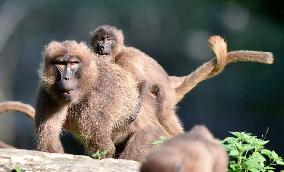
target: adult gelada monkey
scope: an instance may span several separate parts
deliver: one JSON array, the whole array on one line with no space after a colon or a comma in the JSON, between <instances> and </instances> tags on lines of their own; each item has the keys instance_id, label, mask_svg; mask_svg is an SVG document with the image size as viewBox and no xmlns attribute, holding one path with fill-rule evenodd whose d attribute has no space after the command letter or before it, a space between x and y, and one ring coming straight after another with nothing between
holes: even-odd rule
<instances>
[{"instance_id":1,"label":"adult gelada monkey","mask_svg":"<svg viewBox=\"0 0 284 172\"><path fill-rule=\"evenodd\" d=\"M163 144L153 150L146 158L141 167L140 171L143 172L226 172L228 164L228 156L226 151L221 143L216 139L213 136L210 132L206 127L201 125L198 125L193 127L193 128L190 132L179 135L170 139Z\"/></svg>"},{"instance_id":2,"label":"adult gelada monkey","mask_svg":"<svg viewBox=\"0 0 284 172\"><path fill-rule=\"evenodd\" d=\"M39 74L40 78L40 86L36 104L35 125L35 130L37 145L37 150L51 152L63 152L63 148L59 139L60 133L63 128L75 135L84 145L88 154L92 153L98 150L107 150L107 157L116 157L141 161L151 149L153 141L157 140L161 135L170 136L160 124L156 118L156 113L153 105L154 101L153 96L146 96L143 102L140 101L139 91L133 75L128 71L115 64L110 63L99 57L95 58L93 53L82 43L78 43L74 41L66 41L62 42L52 42L47 45L43 53L43 60ZM11 110L10 105L17 102L2 102L3 111ZM124 148L119 152L115 151L115 147L122 144ZM140 111L142 105L141 116L136 120L136 113ZM26 112L22 107L21 112Z\"/></svg>"},{"instance_id":3,"label":"adult gelada monkey","mask_svg":"<svg viewBox=\"0 0 284 172\"><path fill-rule=\"evenodd\" d=\"M125 129L132 117L139 107L139 93L137 90L137 85L131 75L123 71L116 66L106 63L102 60L95 58L93 53L82 43L78 43L74 41L65 41L63 42L52 42L47 45L43 53L43 62L41 66L39 74L40 78L40 87L38 93L36 105L35 124L35 130L37 145L37 150L52 152L63 152L63 148L60 142L59 137L63 126L80 140L84 145L87 153L92 153L98 150L107 150L107 157L112 157L115 152L115 143L123 140L115 133L121 130Z\"/></svg>"}]
</instances>

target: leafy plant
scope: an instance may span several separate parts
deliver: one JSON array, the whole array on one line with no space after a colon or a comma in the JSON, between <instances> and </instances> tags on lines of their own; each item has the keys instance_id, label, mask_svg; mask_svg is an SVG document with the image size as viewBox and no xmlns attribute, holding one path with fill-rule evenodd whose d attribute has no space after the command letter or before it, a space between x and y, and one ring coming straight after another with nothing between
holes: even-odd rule
<instances>
[{"instance_id":1,"label":"leafy plant","mask_svg":"<svg viewBox=\"0 0 284 172\"><path fill-rule=\"evenodd\" d=\"M17 166L15 168L10 171L15 172L23 172L23 169L21 167Z\"/></svg>"},{"instance_id":2,"label":"leafy plant","mask_svg":"<svg viewBox=\"0 0 284 172\"><path fill-rule=\"evenodd\" d=\"M276 166L284 166L283 159L279 156L275 152L264 148L264 145L270 142L258 138L249 133L241 132L230 132L235 137L229 137L225 138L222 142L228 152L229 156L229 167L228 172L273 172Z\"/></svg>"},{"instance_id":3,"label":"leafy plant","mask_svg":"<svg viewBox=\"0 0 284 172\"><path fill-rule=\"evenodd\" d=\"M168 138L164 136L159 136L161 137L157 140L151 143L154 145L158 145L162 144L168 140L170 138Z\"/></svg>"},{"instance_id":4,"label":"leafy plant","mask_svg":"<svg viewBox=\"0 0 284 172\"><path fill-rule=\"evenodd\" d=\"M101 159L105 158L106 153L107 155L107 150L103 150L103 151L98 150L96 153L92 154L91 155L92 158L101 160Z\"/></svg>"}]
</instances>

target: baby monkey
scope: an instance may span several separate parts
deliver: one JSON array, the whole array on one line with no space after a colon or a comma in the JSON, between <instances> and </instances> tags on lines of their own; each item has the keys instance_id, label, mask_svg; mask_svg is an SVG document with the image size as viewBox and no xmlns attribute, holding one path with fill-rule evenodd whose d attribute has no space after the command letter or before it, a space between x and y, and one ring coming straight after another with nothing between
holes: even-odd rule
<instances>
[{"instance_id":1,"label":"baby monkey","mask_svg":"<svg viewBox=\"0 0 284 172\"><path fill-rule=\"evenodd\" d=\"M124 37L122 31L113 26L105 25L99 27L93 32L91 32L91 38L90 40L93 51L97 54L101 55L105 55L105 58L112 58L109 60L114 63L131 72L136 80L140 90L142 100L144 95L145 94L150 93L157 98L156 105L157 112L159 121L165 128L169 133L175 135L179 134L183 132L183 128L178 118L175 113L175 107L174 98L176 94L175 89L171 86L169 76L160 64L152 58L147 55L138 49L133 47L128 47L124 45Z\"/></svg>"},{"instance_id":2,"label":"baby monkey","mask_svg":"<svg viewBox=\"0 0 284 172\"><path fill-rule=\"evenodd\" d=\"M124 45L124 37L122 31L117 29L116 27L107 25L103 25L103 26L98 27L95 31L91 32L91 44L94 51L96 53L100 55L110 55L114 58L119 54L121 50Z\"/></svg>"}]
</instances>

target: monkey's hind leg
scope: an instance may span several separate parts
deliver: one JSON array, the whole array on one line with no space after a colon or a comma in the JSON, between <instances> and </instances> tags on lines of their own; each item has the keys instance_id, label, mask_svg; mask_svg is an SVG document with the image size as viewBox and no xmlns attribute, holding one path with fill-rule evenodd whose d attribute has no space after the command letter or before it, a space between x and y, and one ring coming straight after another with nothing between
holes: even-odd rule
<instances>
[{"instance_id":1,"label":"monkey's hind leg","mask_svg":"<svg viewBox=\"0 0 284 172\"><path fill-rule=\"evenodd\" d=\"M115 148L114 144L110 138L111 137L108 133L104 133L100 132L101 133L100 135L97 131L96 134L93 135L93 137L88 139L85 145L85 147L86 153L90 155L98 151L106 151L105 159L106 158L111 158L114 156L115 152Z\"/></svg>"},{"instance_id":2,"label":"monkey's hind leg","mask_svg":"<svg viewBox=\"0 0 284 172\"><path fill-rule=\"evenodd\" d=\"M85 145L85 149L86 153L90 155L97 152L98 151L106 151L106 153L105 157L108 158L112 158L115 153L115 147L113 142L111 139L112 126L106 117L110 116L110 114L106 113L101 113L97 112L91 113L92 114L88 113L82 112L88 115L86 116L82 116L77 119L80 132L83 143Z\"/></svg>"},{"instance_id":3,"label":"monkey's hind leg","mask_svg":"<svg viewBox=\"0 0 284 172\"><path fill-rule=\"evenodd\" d=\"M158 119L161 124L169 134L173 135L177 135L183 133L183 127L178 117L175 112L174 104L172 96L173 97L175 96L171 95L171 90L167 90L162 86L154 85L156 86L152 86L152 90L157 90L155 94L156 96L156 107L157 111ZM158 87L154 89L153 87Z\"/></svg>"},{"instance_id":4,"label":"monkey's hind leg","mask_svg":"<svg viewBox=\"0 0 284 172\"><path fill-rule=\"evenodd\" d=\"M138 161L142 162L146 156L151 150L153 146L153 142L157 140L162 136L166 137L170 137L170 136L162 126L157 122L153 122L148 124L142 128L139 128L139 126L134 126L135 130L130 137L130 138L127 142L125 147L123 151L118 158L122 159L126 159Z\"/></svg>"}]
</instances>

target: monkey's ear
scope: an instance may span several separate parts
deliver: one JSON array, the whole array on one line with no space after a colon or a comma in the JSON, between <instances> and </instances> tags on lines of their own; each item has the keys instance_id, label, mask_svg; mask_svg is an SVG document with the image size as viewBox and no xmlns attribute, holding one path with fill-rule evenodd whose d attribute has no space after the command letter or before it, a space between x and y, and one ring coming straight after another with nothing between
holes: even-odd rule
<instances>
[{"instance_id":1,"label":"monkey's ear","mask_svg":"<svg viewBox=\"0 0 284 172\"><path fill-rule=\"evenodd\" d=\"M160 90L159 86L156 84L152 85L152 86L150 90L153 95L157 96Z\"/></svg>"}]
</instances>

